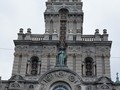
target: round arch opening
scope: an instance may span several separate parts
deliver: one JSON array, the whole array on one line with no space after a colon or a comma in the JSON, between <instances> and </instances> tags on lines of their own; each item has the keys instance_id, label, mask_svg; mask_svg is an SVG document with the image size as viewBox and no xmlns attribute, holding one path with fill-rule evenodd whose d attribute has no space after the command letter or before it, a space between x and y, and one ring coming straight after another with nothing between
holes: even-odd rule
<instances>
[{"instance_id":1,"label":"round arch opening","mask_svg":"<svg viewBox=\"0 0 120 90\"><path fill-rule=\"evenodd\" d=\"M71 90L71 88L69 84L65 82L59 81L61 82L56 82L51 85L50 90Z\"/></svg>"}]
</instances>

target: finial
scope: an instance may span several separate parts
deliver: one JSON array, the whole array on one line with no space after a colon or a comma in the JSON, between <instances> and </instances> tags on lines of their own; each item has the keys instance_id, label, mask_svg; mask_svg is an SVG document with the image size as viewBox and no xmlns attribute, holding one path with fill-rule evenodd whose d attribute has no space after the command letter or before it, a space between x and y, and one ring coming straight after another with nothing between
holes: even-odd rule
<instances>
[{"instance_id":1,"label":"finial","mask_svg":"<svg viewBox=\"0 0 120 90\"><path fill-rule=\"evenodd\" d=\"M23 28L20 28L19 31L19 33L23 33Z\"/></svg>"},{"instance_id":2,"label":"finial","mask_svg":"<svg viewBox=\"0 0 120 90\"><path fill-rule=\"evenodd\" d=\"M103 34L107 34L107 29L104 29L103 32Z\"/></svg>"},{"instance_id":3,"label":"finial","mask_svg":"<svg viewBox=\"0 0 120 90\"><path fill-rule=\"evenodd\" d=\"M27 30L27 33L31 33L31 29L29 27Z\"/></svg>"},{"instance_id":4,"label":"finial","mask_svg":"<svg viewBox=\"0 0 120 90\"><path fill-rule=\"evenodd\" d=\"M117 71L116 76L116 83L120 83L119 78L119 73Z\"/></svg>"},{"instance_id":5,"label":"finial","mask_svg":"<svg viewBox=\"0 0 120 90\"><path fill-rule=\"evenodd\" d=\"M95 32L95 34L99 34L99 29L96 29Z\"/></svg>"}]
</instances>

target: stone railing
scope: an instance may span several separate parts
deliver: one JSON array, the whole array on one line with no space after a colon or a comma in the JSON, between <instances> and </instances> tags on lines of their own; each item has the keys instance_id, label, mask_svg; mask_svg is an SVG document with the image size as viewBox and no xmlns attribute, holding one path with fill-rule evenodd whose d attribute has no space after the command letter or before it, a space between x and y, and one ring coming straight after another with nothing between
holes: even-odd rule
<instances>
[{"instance_id":1,"label":"stone railing","mask_svg":"<svg viewBox=\"0 0 120 90\"><path fill-rule=\"evenodd\" d=\"M39 41L43 40L44 36L40 34L31 34L31 40L34 41Z\"/></svg>"},{"instance_id":2,"label":"stone railing","mask_svg":"<svg viewBox=\"0 0 120 90\"><path fill-rule=\"evenodd\" d=\"M82 41L95 41L95 35L82 35L81 37Z\"/></svg>"},{"instance_id":3,"label":"stone railing","mask_svg":"<svg viewBox=\"0 0 120 90\"><path fill-rule=\"evenodd\" d=\"M107 30L105 29L103 30L103 34L99 34L99 30L97 29L96 28L95 34L91 35L84 35L80 33L75 33L77 34L71 33L68 34L68 38L66 39L70 40L83 41L108 41L108 37Z\"/></svg>"},{"instance_id":4,"label":"stone railing","mask_svg":"<svg viewBox=\"0 0 120 90\"><path fill-rule=\"evenodd\" d=\"M66 40L70 40L81 41L108 41L108 37L107 30L105 29L103 30L103 34L99 34L99 30L97 28L95 34L91 35L83 35L80 33L75 33L77 34L72 33L68 33L67 36ZM34 41L49 40L59 40L58 33L56 33L56 30L54 33L50 34L48 34L50 33L46 31L45 34L31 34L31 29L29 29L28 28L27 33L24 34L23 31L23 29L20 29L20 32L18 34L18 40L30 40Z\"/></svg>"}]
</instances>

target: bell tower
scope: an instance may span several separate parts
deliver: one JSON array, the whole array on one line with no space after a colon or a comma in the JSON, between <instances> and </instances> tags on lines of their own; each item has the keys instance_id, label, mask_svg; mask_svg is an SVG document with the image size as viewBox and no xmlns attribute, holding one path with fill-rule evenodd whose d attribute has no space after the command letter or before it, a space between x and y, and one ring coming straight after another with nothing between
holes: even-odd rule
<instances>
[{"instance_id":1,"label":"bell tower","mask_svg":"<svg viewBox=\"0 0 120 90\"><path fill-rule=\"evenodd\" d=\"M82 30L83 24L83 14L84 16L82 9L82 4L81 0L48 0L46 3L46 10L44 14L45 20L45 26L46 32L50 33L51 34L55 32L57 33L59 38L61 41L64 40L68 40L70 36L68 35L71 33L75 34L77 33L81 33L82 35L83 29Z\"/></svg>"}]
</instances>

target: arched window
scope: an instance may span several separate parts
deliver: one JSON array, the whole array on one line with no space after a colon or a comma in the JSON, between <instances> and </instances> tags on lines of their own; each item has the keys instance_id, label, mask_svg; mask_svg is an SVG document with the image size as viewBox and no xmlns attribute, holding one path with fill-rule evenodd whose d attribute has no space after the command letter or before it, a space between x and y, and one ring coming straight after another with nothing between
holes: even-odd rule
<instances>
[{"instance_id":1,"label":"arched window","mask_svg":"<svg viewBox=\"0 0 120 90\"><path fill-rule=\"evenodd\" d=\"M55 82L51 87L51 89L49 90L71 90L71 89L70 85L64 82Z\"/></svg>"},{"instance_id":2,"label":"arched window","mask_svg":"<svg viewBox=\"0 0 120 90\"><path fill-rule=\"evenodd\" d=\"M93 74L93 59L91 57L87 57L85 60L85 72L86 76L92 76Z\"/></svg>"},{"instance_id":3,"label":"arched window","mask_svg":"<svg viewBox=\"0 0 120 90\"><path fill-rule=\"evenodd\" d=\"M39 58L35 56L31 58L31 75L37 75L38 69L38 62Z\"/></svg>"},{"instance_id":4,"label":"arched window","mask_svg":"<svg viewBox=\"0 0 120 90\"><path fill-rule=\"evenodd\" d=\"M73 22L73 30L74 32L77 28L77 21L75 19Z\"/></svg>"},{"instance_id":5,"label":"arched window","mask_svg":"<svg viewBox=\"0 0 120 90\"><path fill-rule=\"evenodd\" d=\"M53 20L50 20L50 33L53 33Z\"/></svg>"},{"instance_id":6,"label":"arched window","mask_svg":"<svg viewBox=\"0 0 120 90\"><path fill-rule=\"evenodd\" d=\"M67 15L69 12L67 9L63 8L59 10L59 14L60 12L61 19L66 19L67 17Z\"/></svg>"}]
</instances>

